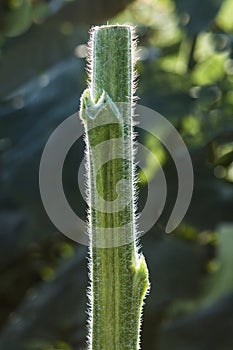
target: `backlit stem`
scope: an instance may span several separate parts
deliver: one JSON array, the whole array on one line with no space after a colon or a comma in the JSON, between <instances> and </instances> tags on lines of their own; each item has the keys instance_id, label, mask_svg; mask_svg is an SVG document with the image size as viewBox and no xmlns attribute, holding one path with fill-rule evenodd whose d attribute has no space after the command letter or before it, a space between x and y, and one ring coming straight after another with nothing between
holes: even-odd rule
<instances>
[{"instance_id":1,"label":"backlit stem","mask_svg":"<svg viewBox=\"0 0 233 350\"><path fill-rule=\"evenodd\" d=\"M143 300L149 287L147 267L143 256L138 254L136 244L135 209L132 114L133 82L133 57L134 53L133 32L131 26L103 26L93 28L90 44L91 53L90 64L90 87L84 91L81 101L81 117L85 126L88 170L89 224L90 250L90 270L91 286L90 291L89 350L138 350L141 316Z\"/></svg>"}]
</instances>

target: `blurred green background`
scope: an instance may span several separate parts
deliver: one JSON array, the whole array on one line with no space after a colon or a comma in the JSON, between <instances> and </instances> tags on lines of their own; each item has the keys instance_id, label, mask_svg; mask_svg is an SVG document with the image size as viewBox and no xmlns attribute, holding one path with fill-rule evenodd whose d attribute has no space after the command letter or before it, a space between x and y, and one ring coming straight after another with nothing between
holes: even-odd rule
<instances>
[{"instance_id":1,"label":"blurred green background","mask_svg":"<svg viewBox=\"0 0 233 350\"><path fill-rule=\"evenodd\" d=\"M152 288L145 304L142 331L142 350L233 350L233 186L233 0L115 0L0 0L0 274L0 350L85 350L86 323L87 248L71 241L56 230L47 217L40 199L38 183L38 171L41 154L48 137L60 122L78 110L80 94L86 86L85 57L89 30L92 25L111 23L129 23L135 25L140 49L137 69L140 75L137 92L141 104L157 111L170 120L182 136L190 152L194 167L195 185L191 205L181 225L170 235L165 234L164 230L177 195L177 179L175 167L170 156L159 142L138 130L138 139L155 153L163 166L168 185L168 196L164 212L158 222L142 239L143 251L148 263ZM67 198L78 215L84 219L86 206L77 185L77 174L84 150L83 140L79 139L70 150L64 165L63 182ZM140 170L141 175L139 209L144 206L148 187ZM143 172L152 180L157 170L149 158ZM153 215L153 207L148 214Z\"/></svg>"}]
</instances>

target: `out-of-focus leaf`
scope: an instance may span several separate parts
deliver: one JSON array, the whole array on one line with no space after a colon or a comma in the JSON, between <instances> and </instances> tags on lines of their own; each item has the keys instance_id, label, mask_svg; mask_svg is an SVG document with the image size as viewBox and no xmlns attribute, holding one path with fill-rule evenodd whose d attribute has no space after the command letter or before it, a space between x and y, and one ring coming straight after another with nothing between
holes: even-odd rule
<instances>
[{"instance_id":1,"label":"out-of-focus leaf","mask_svg":"<svg viewBox=\"0 0 233 350\"><path fill-rule=\"evenodd\" d=\"M211 84L223 78L224 72L225 74L224 64L226 60L226 58L225 54L216 54L211 57L210 57L205 61L202 62L197 65L196 66L192 74L194 84L203 85L207 84Z\"/></svg>"},{"instance_id":2,"label":"out-of-focus leaf","mask_svg":"<svg viewBox=\"0 0 233 350\"><path fill-rule=\"evenodd\" d=\"M4 31L6 36L10 37L14 37L21 34L27 30L30 26L32 22L31 13L31 5L29 1L30 0L20 0L22 1L18 1L19 5L18 7L13 8L6 14L4 24Z\"/></svg>"},{"instance_id":3,"label":"out-of-focus leaf","mask_svg":"<svg viewBox=\"0 0 233 350\"><path fill-rule=\"evenodd\" d=\"M233 8L233 1L231 0L224 0L221 9L217 17L217 22L220 26L220 27L229 32L231 32L233 29L233 22L232 18Z\"/></svg>"},{"instance_id":4,"label":"out-of-focus leaf","mask_svg":"<svg viewBox=\"0 0 233 350\"><path fill-rule=\"evenodd\" d=\"M209 304L218 298L228 293L233 290L233 276L232 272L233 268L233 253L232 255L233 247L233 224L229 224L225 223L220 225L217 229L218 237L219 238L218 247L217 257L219 261L220 268L214 275L210 277L209 281L207 281L205 295L202 301L205 305Z\"/></svg>"},{"instance_id":5,"label":"out-of-focus leaf","mask_svg":"<svg viewBox=\"0 0 233 350\"><path fill-rule=\"evenodd\" d=\"M232 151L225 154L221 157L217 159L216 158L215 165L221 165L226 167L230 165L232 163L233 159L233 151Z\"/></svg>"}]
</instances>

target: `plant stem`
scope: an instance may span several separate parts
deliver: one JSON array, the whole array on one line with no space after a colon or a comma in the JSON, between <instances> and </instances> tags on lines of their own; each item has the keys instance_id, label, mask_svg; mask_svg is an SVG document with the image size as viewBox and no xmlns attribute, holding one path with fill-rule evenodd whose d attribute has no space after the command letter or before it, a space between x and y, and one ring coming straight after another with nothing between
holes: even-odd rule
<instances>
[{"instance_id":1,"label":"plant stem","mask_svg":"<svg viewBox=\"0 0 233 350\"><path fill-rule=\"evenodd\" d=\"M133 71L133 59L134 49L132 28L128 26L103 26L93 28L90 44L91 48L91 63L90 86L83 94L81 101L81 117L83 121L86 133L88 172L89 217L90 253L90 275L91 281L90 296L91 311L89 323L89 350L139 350L139 338L141 314L143 301L149 286L147 267L143 256L138 254L136 243L134 175L132 125ZM106 146L101 148L106 142L111 142Z\"/></svg>"}]
</instances>

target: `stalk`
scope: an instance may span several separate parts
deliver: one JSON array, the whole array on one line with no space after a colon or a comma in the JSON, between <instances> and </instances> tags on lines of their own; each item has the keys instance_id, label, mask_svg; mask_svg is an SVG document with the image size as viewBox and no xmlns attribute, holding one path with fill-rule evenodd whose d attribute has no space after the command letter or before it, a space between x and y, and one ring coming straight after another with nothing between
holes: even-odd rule
<instances>
[{"instance_id":1,"label":"stalk","mask_svg":"<svg viewBox=\"0 0 233 350\"><path fill-rule=\"evenodd\" d=\"M82 94L80 115L84 125L86 136L86 155L88 174L88 182L87 186L89 205L89 219L90 257L89 264L91 284L89 294L90 304L88 350L139 350L140 325L143 301L149 286L147 266L143 255L138 253L135 220L135 201L132 116L133 112L133 72L134 50L133 29L129 26L108 26L94 27L91 34L90 47L90 81L89 88Z\"/></svg>"}]
</instances>

